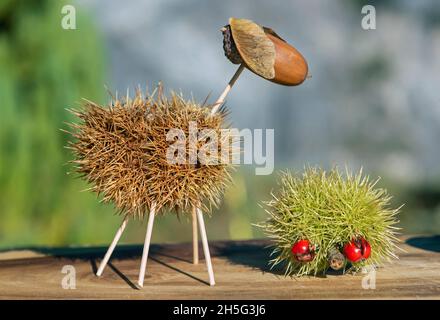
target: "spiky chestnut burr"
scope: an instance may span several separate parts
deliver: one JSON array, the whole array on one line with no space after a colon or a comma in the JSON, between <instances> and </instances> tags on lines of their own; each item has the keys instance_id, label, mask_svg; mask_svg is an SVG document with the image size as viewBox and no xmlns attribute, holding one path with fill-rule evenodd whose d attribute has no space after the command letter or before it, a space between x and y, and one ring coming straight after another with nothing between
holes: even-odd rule
<instances>
[{"instance_id":1,"label":"spiky chestnut burr","mask_svg":"<svg viewBox=\"0 0 440 320\"><path fill-rule=\"evenodd\" d=\"M87 101L81 110L71 110L82 121L72 124L72 134L75 140L68 145L73 151L76 159L72 161L76 166L76 171L91 184L91 190L103 196L103 201L113 203L120 213L126 216L142 218L155 202L158 212L164 212L168 209L179 209L178 212L191 212L193 207L199 207L205 212L209 212L212 206L218 206L225 186L230 180L231 165L218 159L218 164L194 164L190 162L179 164L170 163L167 158L167 150L174 141L167 141L167 131L171 129L180 129L189 137L190 122L196 123L200 133L203 129L212 129L217 133L219 150L218 154L220 158L222 151L231 155L234 149L221 150L222 139L228 139L221 131L226 128L225 119L227 112L223 107L214 115L210 115L210 106L201 105L191 100L186 100L181 96L173 93L167 98L160 87L155 96L147 93L145 98L139 90L134 98L116 99L108 106L103 106Z\"/></svg>"},{"instance_id":2,"label":"spiky chestnut burr","mask_svg":"<svg viewBox=\"0 0 440 320\"><path fill-rule=\"evenodd\" d=\"M273 200L266 202L269 219L260 225L272 241L274 258L269 262L273 265L284 263L286 267L286 275L292 275L299 276L309 274L325 274L329 267L339 268L343 263L344 257L333 249L348 247L344 252L347 258L352 260L352 270L357 271L367 264L376 265L395 256L397 237L396 216L400 208L394 209L390 207L390 197L385 190L376 187L377 181L372 182L360 172L354 175L347 171L343 175L335 168L328 172L318 168L307 168L304 173L294 175L288 172L281 174L280 190L273 195ZM295 259L291 252L292 245L291 239L307 239L315 246L319 248L312 261L304 263ZM362 252L362 241L358 244L352 241L358 238L367 239L371 249L370 253L365 242ZM357 257L358 251L364 255L363 259Z\"/></svg>"}]
</instances>

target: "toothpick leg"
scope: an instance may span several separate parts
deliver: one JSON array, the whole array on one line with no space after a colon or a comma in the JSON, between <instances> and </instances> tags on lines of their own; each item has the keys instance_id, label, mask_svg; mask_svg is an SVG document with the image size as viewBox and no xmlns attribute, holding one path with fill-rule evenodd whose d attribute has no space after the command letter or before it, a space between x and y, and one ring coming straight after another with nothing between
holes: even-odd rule
<instances>
[{"instance_id":1,"label":"toothpick leg","mask_svg":"<svg viewBox=\"0 0 440 320\"><path fill-rule=\"evenodd\" d=\"M235 73L222 93L214 104L212 109L211 110L211 116L215 114L219 109L222 104L223 104L226 97L232 88L232 87L241 74L245 67L242 63ZM192 218L193 232L193 262L194 264L198 264L198 250L197 227L196 214L193 212Z\"/></svg>"},{"instance_id":2,"label":"toothpick leg","mask_svg":"<svg viewBox=\"0 0 440 320\"><path fill-rule=\"evenodd\" d=\"M197 218L199 223L199 227L202 240L202 242L206 264L208 272L209 280L210 285L213 286L215 285L215 281L214 276L212 265L209 248L208 243L205 226L203 216L203 214L200 208L197 208Z\"/></svg>"},{"instance_id":3,"label":"toothpick leg","mask_svg":"<svg viewBox=\"0 0 440 320\"><path fill-rule=\"evenodd\" d=\"M150 244L152 233L155 215L156 205L157 204L153 203L151 208L150 209L150 213L149 215L147 228L142 257L140 271L139 275L138 284L141 287L143 287L144 280L147 263L148 255Z\"/></svg>"},{"instance_id":4,"label":"toothpick leg","mask_svg":"<svg viewBox=\"0 0 440 320\"><path fill-rule=\"evenodd\" d=\"M196 208L197 207L193 207L192 212L192 219L193 239L193 264L195 264L195 265L199 263L198 241L197 221Z\"/></svg>"},{"instance_id":5,"label":"toothpick leg","mask_svg":"<svg viewBox=\"0 0 440 320\"><path fill-rule=\"evenodd\" d=\"M98 277L101 276L118 242L126 226L128 219L129 218L125 218L122 223L120 227L117 231L113 240L100 264L99 268L96 274Z\"/></svg>"}]
</instances>

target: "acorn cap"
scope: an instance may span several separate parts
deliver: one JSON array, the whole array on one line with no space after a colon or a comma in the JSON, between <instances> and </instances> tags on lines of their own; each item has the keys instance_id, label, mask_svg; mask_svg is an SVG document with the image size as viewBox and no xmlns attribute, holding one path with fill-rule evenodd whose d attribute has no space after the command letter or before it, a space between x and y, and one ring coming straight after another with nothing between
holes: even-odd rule
<instances>
[{"instance_id":1,"label":"acorn cap","mask_svg":"<svg viewBox=\"0 0 440 320\"><path fill-rule=\"evenodd\" d=\"M229 24L231 28L232 36L238 51L240 55L250 70L266 79L271 79L275 77L275 72L274 68L275 60L275 46L266 35L263 28L250 20L243 19L229 18Z\"/></svg>"},{"instance_id":2,"label":"acorn cap","mask_svg":"<svg viewBox=\"0 0 440 320\"><path fill-rule=\"evenodd\" d=\"M271 28L263 27L247 19L229 18L229 24L222 29L224 36L224 46L225 54L233 64L244 63L247 68L256 74L266 79L279 84L288 85L297 85L303 82L307 76L308 70L307 63L304 58L294 47L290 45L275 32Z\"/></svg>"}]
</instances>

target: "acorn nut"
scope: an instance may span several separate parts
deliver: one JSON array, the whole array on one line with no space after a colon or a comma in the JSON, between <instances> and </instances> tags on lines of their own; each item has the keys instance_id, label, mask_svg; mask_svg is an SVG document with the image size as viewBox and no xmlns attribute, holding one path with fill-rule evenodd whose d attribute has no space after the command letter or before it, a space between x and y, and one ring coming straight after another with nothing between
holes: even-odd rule
<instances>
[{"instance_id":1,"label":"acorn nut","mask_svg":"<svg viewBox=\"0 0 440 320\"><path fill-rule=\"evenodd\" d=\"M235 64L243 64L252 72L266 79L278 84L289 86L293 86L301 84L306 78L308 74L308 66L306 61L299 51L289 44L279 36L270 28L260 26L250 20L245 19L229 18L229 24L221 29L224 37L223 42L223 46L225 54L230 61Z\"/></svg>"},{"instance_id":2,"label":"acorn nut","mask_svg":"<svg viewBox=\"0 0 440 320\"><path fill-rule=\"evenodd\" d=\"M335 248L331 248L328 253L327 259L328 259L329 266L334 270L339 270L343 268L346 263L346 260L344 256L339 250Z\"/></svg>"}]
</instances>

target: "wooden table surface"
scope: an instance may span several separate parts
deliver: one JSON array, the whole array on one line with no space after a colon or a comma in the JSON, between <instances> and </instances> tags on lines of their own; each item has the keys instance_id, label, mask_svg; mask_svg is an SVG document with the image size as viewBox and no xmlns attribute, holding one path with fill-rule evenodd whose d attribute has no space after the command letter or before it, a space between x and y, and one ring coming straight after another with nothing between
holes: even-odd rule
<instances>
[{"instance_id":1,"label":"wooden table surface","mask_svg":"<svg viewBox=\"0 0 440 320\"><path fill-rule=\"evenodd\" d=\"M270 250L265 248L268 243L262 240L210 242L213 265L217 284L213 287L208 286L206 267L202 258L198 266L191 263L191 244L180 244L152 245L144 288L140 289L136 288L142 250L141 245L122 245L118 246L111 261L100 278L94 275L98 264L107 247L55 248L31 248L20 250L0 250L0 299L211 299L374 299L440 299L440 236L404 236L400 247L406 251L399 254L400 259L386 264L376 271L376 289L362 289L362 280L365 274L353 275L344 275L332 274L322 277L285 278L279 270L272 271L266 266ZM66 275L61 272L64 265L72 265L76 272L76 289L62 289L62 280Z\"/></svg>"}]
</instances>

